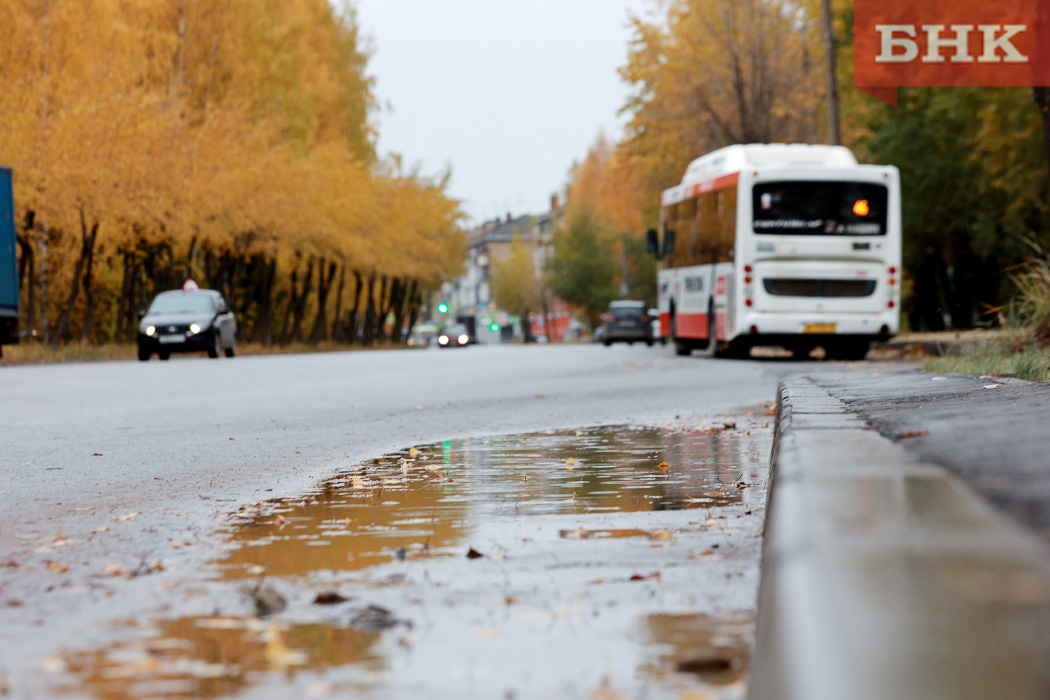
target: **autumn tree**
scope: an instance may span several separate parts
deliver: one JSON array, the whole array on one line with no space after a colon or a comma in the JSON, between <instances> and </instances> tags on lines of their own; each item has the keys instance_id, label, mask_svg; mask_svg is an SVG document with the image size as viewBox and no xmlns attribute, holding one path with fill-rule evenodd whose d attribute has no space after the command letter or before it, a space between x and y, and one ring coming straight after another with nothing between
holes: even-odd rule
<instances>
[{"instance_id":1,"label":"autumn tree","mask_svg":"<svg viewBox=\"0 0 1050 700\"><path fill-rule=\"evenodd\" d=\"M619 296L619 285L618 281L620 266L615 254L615 241L585 209L571 206L565 225L555 231L553 238L553 253L547 260L547 271L551 291L560 299L585 311L592 331L598 326L600 313L607 308L608 304Z\"/></svg>"},{"instance_id":2,"label":"autumn tree","mask_svg":"<svg viewBox=\"0 0 1050 700\"><path fill-rule=\"evenodd\" d=\"M624 145L639 161L651 195L677 182L691 160L717 148L736 143L811 141L814 131L814 101L819 99L820 76L811 70L810 40L800 19L802 7L792 0L669 0L665 14L648 21L632 18L634 32L627 63L619 73L634 90L623 110L630 116Z\"/></svg>"},{"instance_id":3,"label":"autumn tree","mask_svg":"<svg viewBox=\"0 0 1050 700\"><path fill-rule=\"evenodd\" d=\"M533 246L522 240L519 234L515 232L511 245L511 252L507 259L494 262L490 280L493 297L498 307L521 318L526 342L532 341L531 325L529 321L530 313L541 308L543 284L537 273L533 253Z\"/></svg>"},{"instance_id":4,"label":"autumn tree","mask_svg":"<svg viewBox=\"0 0 1050 700\"><path fill-rule=\"evenodd\" d=\"M372 83L352 4L317 0L228 0L86 0L72 4L43 0L0 0L0 23L13 33L0 47L0 117L0 161L15 170L19 252L27 323L53 342L129 340L134 336L135 312L157 291L180 285L188 275L225 293L241 319L241 335L262 342L321 341L351 327L347 340L357 340L357 310L404 325L419 306L426 290L454 272L464 253L459 203L447 196L448 176L430 178L379 164L376 154ZM381 334L399 335L397 328L380 328Z\"/></svg>"}]
</instances>

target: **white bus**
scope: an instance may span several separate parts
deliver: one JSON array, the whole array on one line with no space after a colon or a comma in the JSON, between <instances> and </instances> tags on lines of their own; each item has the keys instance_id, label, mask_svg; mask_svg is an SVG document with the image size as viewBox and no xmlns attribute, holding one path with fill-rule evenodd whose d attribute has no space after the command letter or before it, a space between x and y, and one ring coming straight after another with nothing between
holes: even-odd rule
<instances>
[{"instance_id":1,"label":"white bus","mask_svg":"<svg viewBox=\"0 0 1050 700\"><path fill-rule=\"evenodd\" d=\"M874 339L886 339L899 331L901 232L899 173L893 166L859 165L849 149L837 145L755 144L724 147L690 163L681 184L662 192L660 231L649 231L648 246L661 260L658 282L661 334L672 339L679 355L710 348L714 356L745 356L755 346L780 346L802 356L821 346L829 358L862 359Z\"/></svg>"}]
</instances>

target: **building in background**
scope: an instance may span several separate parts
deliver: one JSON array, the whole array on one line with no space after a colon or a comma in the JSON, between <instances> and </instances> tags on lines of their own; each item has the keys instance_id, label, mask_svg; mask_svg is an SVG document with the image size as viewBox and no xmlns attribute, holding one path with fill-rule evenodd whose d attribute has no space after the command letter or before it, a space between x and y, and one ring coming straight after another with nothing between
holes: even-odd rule
<instances>
[{"instance_id":1,"label":"building in background","mask_svg":"<svg viewBox=\"0 0 1050 700\"><path fill-rule=\"evenodd\" d=\"M433 322L458 322L467 324L479 343L500 343L525 338L525 323L530 323L533 336L542 340L560 340L566 338L572 323L572 317L565 305L544 290L545 307L530 315L530 319L520 319L497 307L492 298L491 275L495 266L511 257L514 236L532 246L536 275L541 276L550 252L554 229L560 224L562 213L556 196L552 196L550 211L537 215L508 216L485 222L468 233L468 250L464 276L443 284L431 304Z\"/></svg>"}]
</instances>

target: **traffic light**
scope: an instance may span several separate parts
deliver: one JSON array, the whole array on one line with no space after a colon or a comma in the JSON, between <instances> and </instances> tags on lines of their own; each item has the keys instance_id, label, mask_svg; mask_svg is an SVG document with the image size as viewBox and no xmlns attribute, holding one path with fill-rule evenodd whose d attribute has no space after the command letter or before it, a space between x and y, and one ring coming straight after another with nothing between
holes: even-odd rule
<instances>
[{"instance_id":1,"label":"traffic light","mask_svg":"<svg viewBox=\"0 0 1050 700\"><path fill-rule=\"evenodd\" d=\"M489 330L495 332L500 330L500 324L497 322L493 322L489 324Z\"/></svg>"},{"instance_id":2,"label":"traffic light","mask_svg":"<svg viewBox=\"0 0 1050 700\"><path fill-rule=\"evenodd\" d=\"M449 309L449 305L444 302L440 302L437 308L439 313L443 314L448 313Z\"/></svg>"}]
</instances>

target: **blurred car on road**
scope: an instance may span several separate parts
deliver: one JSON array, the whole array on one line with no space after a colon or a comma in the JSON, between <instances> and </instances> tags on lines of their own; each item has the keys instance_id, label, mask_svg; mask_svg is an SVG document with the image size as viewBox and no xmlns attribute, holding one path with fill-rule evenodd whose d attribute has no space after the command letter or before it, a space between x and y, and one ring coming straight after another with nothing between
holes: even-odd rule
<instances>
[{"instance_id":1,"label":"blurred car on road","mask_svg":"<svg viewBox=\"0 0 1050 700\"><path fill-rule=\"evenodd\" d=\"M460 324L454 324L446 327L438 334L437 339L438 344L440 348L461 347L466 347L471 341L466 325Z\"/></svg>"},{"instance_id":2,"label":"blurred car on road","mask_svg":"<svg viewBox=\"0 0 1050 700\"><path fill-rule=\"evenodd\" d=\"M427 347L438 333L437 326L432 324L416 324L411 330L405 343L411 347Z\"/></svg>"},{"instance_id":3,"label":"blurred car on road","mask_svg":"<svg viewBox=\"0 0 1050 700\"><path fill-rule=\"evenodd\" d=\"M137 337L139 361L148 361L155 352L161 360L169 360L171 353L204 351L212 358L217 358L221 352L232 358L236 353L237 320L221 293L213 290L200 290L189 280L182 290L163 292L155 297L147 311L141 311Z\"/></svg>"},{"instance_id":4,"label":"blurred car on road","mask_svg":"<svg viewBox=\"0 0 1050 700\"><path fill-rule=\"evenodd\" d=\"M651 320L643 301L617 300L611 302L607 311L602 317L603 323L602 343L606 346L610 346L614 342L626 342L630 345L637 341L652 345L653 341Z\"/></svg>"}]
</instances>

